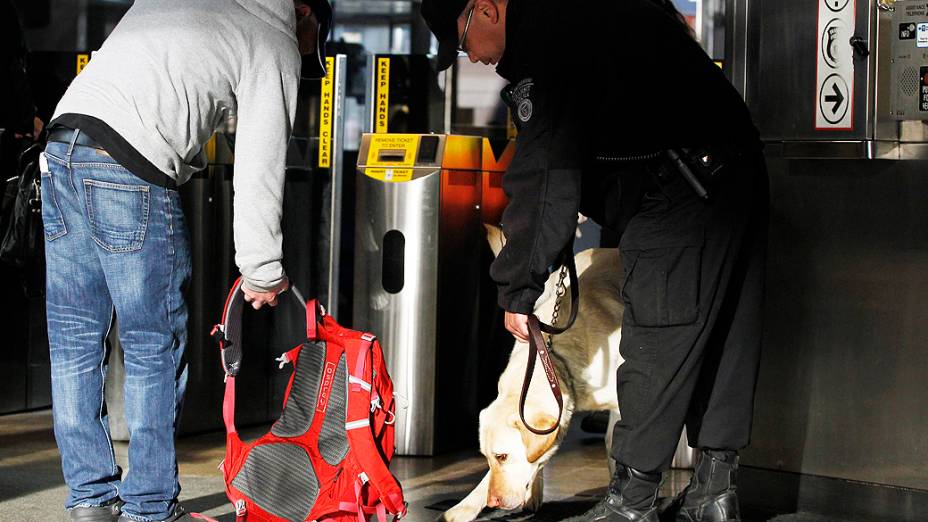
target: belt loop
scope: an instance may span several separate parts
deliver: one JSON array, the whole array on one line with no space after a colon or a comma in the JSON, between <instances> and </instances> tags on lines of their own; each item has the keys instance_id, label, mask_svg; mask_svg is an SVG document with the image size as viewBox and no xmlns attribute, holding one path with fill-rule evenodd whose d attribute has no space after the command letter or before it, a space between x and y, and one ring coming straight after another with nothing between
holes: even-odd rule
<instances>
[{"instance_id":1,"label":"belt loop","mask_svg":"<svg viewBox=\"0 0 928 522\"><path fill-rule=\"evenodd\" d=\"M72 167L71 166L71 158L75 144L79 136L80 130L75 128L70 140L69 147L67 153L67 158L68 168Z\"/></svg>"}]
</instances>

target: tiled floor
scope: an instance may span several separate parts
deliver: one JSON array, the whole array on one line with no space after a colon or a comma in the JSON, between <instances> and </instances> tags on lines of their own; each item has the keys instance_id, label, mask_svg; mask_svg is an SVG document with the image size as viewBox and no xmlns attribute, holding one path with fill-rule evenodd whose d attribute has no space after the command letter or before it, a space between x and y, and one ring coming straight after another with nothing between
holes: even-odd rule
<instances>
[{"instance_id":1,"label":"tiled floor","mask_svg":"<svg viewBox=\"0 0 928 522\"><path fill-rule=\"evenodd\" d=\"M52 432L50 410L0 417L0 522L10 521L39 522L65 520L62 507L66 492L62 482L59 457ZM575 427L556 456L545 469L545 503L539 513L528 515L485 511L480 520L531 520L541 522L554 521L583 512L604 492L608 477L602 438L585 434ZM480 479L486 471L485 460L475 452L432 458L397 458L391 468L403 484L410 507L408 521L413 522L432 521L464 496ZM235 521L234 515L224 493L222 478L217 466L224 454L224 433L213 433L180 439L178 443L183 503L190 511L202 512L223 522ZM747 522L770 520L777 522L836 522L825 518L808 515L760 516L745 516ZM673 495L686 485L690 472L674 471L665 481L663 495ZM117 458L124 467L127 445L118 443L116 448ZM261 435L267 428L243 430L244 437Z\"/></svg>"}]
</instances>

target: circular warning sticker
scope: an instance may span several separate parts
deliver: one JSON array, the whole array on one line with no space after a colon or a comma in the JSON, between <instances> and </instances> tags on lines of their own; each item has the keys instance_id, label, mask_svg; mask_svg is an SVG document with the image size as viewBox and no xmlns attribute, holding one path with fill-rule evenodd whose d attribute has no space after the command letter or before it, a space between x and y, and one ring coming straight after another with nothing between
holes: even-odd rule
<instances>
[{"instance_id":1,"label":"circular warning sticker","mask_svg":"<svg viewBox=\"0 0 928 522\"><path fill-rule=\"evenodd\" d=\"M848 4L850 0L823 0L828 8L832 11L837 12L843 10Z\"/></svg>"},{"instance_id":2,"label":"circular warning sticker","mask_svg":"<svg viewBox=\"0 0 928 522\"><path fill-rule=\"evenodd\" d=\"M832 74L826 78L822 85L819 102L820 112L827 122L834 124L840 124L847 114L850 103L848 96L849 91L847 83L839 74Z\"/></svg>"},{"instance_id":3,"label":"circular warning sticker","mask_svg":"<svg viewBox=\"0 0 928 522\"><path fill-rule=\"evenodd\" d=\"M836 18L829 21L822 34L821 43L821 54L828 66L834 69L839 68L846 60L850 60L850 47L849 40L851 35L846 24L839 19Z\"/></svg>"}]
</instances>

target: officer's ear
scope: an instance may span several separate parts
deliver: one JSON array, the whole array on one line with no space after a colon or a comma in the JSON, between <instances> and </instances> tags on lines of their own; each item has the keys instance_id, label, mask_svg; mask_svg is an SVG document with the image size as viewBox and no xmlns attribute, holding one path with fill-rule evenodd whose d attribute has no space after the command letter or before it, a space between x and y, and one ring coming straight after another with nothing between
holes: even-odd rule
<instances>
[{"instance_id":1,"label":"officer's ear","mask_svg":"<svg viewBox=\"0 0 928 522\"><path fill-rule=\"evenodd\" d=\"M475 7L475 14L480 17L486 22L492 25L494 25L498 23L500 19L500 13L499 9L500 7L495 0L477 0Z\"/></svg>"}]
</instances>

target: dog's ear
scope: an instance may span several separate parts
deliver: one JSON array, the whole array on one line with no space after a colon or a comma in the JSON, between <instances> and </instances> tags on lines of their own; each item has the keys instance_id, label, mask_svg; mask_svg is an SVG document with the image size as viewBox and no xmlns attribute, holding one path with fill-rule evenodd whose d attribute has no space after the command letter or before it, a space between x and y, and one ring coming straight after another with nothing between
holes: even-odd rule
<instances>
[{"instance_id":1,"label":"dog's ear","mask_svg":"<svg viewBox=\"0 0 928 522\"><path fill-rule=\"evenodd\" d=\"M501 228L490 224L483 224L487 231L487 239L495 258L497 257L506 243L506 238Z\"/></svg>"},{"instance_id":2,"label":"dog's ear","mask_svg":"<svg viewBox=\"0 0 928 522\"><path fill-rule=\"evenodd\" d=\"M526 452L528 462L533 463L546 453L556 442L559 428L547 435L540 435L533 433L527 429L517 414L513 414L510 418L511 424L519 429ZM550 415L543 413L537 412L528 416L528 420L535 429L545 429L549 428L557 423L557 419Z\"/></svg>"}]
</instances>

